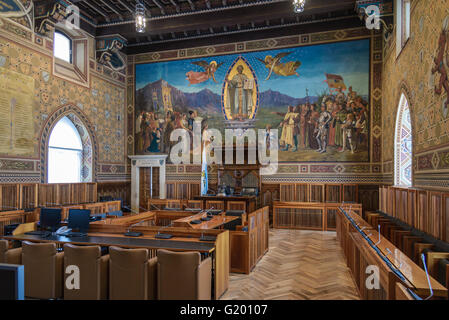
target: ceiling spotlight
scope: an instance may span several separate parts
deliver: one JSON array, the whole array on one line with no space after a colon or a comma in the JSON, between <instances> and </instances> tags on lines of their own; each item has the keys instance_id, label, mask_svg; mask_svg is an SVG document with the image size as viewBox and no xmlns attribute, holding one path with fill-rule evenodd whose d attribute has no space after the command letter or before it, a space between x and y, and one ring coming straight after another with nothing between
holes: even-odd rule
<instances>
[{"instance_id":1,"label":"ceiling spotlight","mask_svg":"<svg viewBox=\"0 0 449 320\"><path fill-rule=\"evenodd\" d=\"M302 13L304 10L306 0L293 0L293 5L295 14L296 13Z\"/></svg>"},{"instance_id":2,"label":"ceiling spotlight","mask_svg":"<svg viewBox=\"0 0 449 320\"><path fill-rule=\"evenodd\" d=\"M145 12L145 8L143 4L142 4L140 0L137 0L136 5L135 13L136 27L136 31L140 33L146 32L145 31L146 25Z\"/></svg>"}]
</instances>

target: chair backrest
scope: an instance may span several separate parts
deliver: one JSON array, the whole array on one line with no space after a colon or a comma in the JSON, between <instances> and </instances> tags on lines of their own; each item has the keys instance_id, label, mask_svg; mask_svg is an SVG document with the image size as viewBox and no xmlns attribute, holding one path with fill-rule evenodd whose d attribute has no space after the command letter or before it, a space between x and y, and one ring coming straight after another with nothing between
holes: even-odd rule
<instances>
[{"instance_id":1,"label":"chair backrest","mask_svg":"<svg viewBox=\"0 0 449 320\"><path fill-rule=\"evenodd\" d=\"M201 262L201 258L199 252L175 252L161 249L157 251L158 269L158 300L197 300L198 284L197 273L198 267Z\"/></svg>"},{"instance_id":2,"label":"chair backrest","mask_svg":"<svg viewBox=\"0 0 449 320\"><path fill-rule=\"evenodd\" d=\"M58 295L56 288L56 247L55 243L32 243L25 240L22 244L22 264L24 265L25 281L25 296L35 298L47 299Z\"/></svg>"},{"instance_id":3,"label":"chair backrest","mask_svg":"<svg viewBox=\"0 0 449 320\"><path fill-rule=\"evenodd\" d=\"M64 299L78 299L91 300L100 299L101 288L100 265L101 250L100 246L79 246L71 244L64 244L64 270L67 270L68 266L74 265L79 268L80 278L79 277L80 285L79 289L74 290L68 289L66 285L64 285ZM71 274L64 273L64 284Z\"/></svg>"},{"instance_id":4,"label":"chair backrest","mask_svg":"<svg viewBox=\"0 0 449 320\"><path fill-rule=\"evenodd\" d=\"M112 212L108 212L107 215L108 216L112 216L121 217L123 216L123 212L121 211L110 211Z\"/></svg>"},{"instance_id":5,"label":"chair backrest","mask_svg":"<svg viewBox=\"0 0 449 320\"><path fill-rule=\"evenodd\" d=\"M125 249L113 246L109 248L110 259L109 270L110 279L109 284L110 299L129 300L146 300L148 297L148 249Z\"/></svg>"},{"instance_id":6,"label":"chair backrest","mask_svg":"<svg viewBox=\"0 0 449 320\"><path fill-rule=\"evenodd\" d=\"M7 240L0 240L0 263L6 263L6 253L8 249L9 245Z\"/></svg>"}]
</instances>

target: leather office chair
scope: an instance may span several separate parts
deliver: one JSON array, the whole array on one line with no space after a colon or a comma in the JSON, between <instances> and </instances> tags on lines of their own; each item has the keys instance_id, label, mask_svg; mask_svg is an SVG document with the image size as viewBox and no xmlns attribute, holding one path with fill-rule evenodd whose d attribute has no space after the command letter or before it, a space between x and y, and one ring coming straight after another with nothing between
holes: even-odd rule
<instances>
[{"instance_id":1,"label":"leather office chair","mask_svg":"<svg viewBox=\"0 0 449 320\"><path fill-rule=\"evenodd\" d=\"M109 249L110 260L109 261L109 299L114 300L155 300L157 297L157 258L148 259L148 249L127 249L111 246Z\"/></svg>"},{"instance_id":2,"label":"leather office chair","mask_svg":"<svg viewBox=\"0 0 449 320\"><path fill-rule=\"evenodd\" d=\"M22 244L22 264L24 265L25 281L25 296L27 297L41 299L54 299L62 297L63 287L63 260L64 254L63 252L57 253L56 247L56 243L32 243L25 240Z\"/></svg>"},{"instance_id":3,"label":"leather office chair","mask_svg":"<svg viewBox=\"0 0 449 320\"><path fill-rule=\"evenodd\" d=\"M0 263L15 264L21 264L21 258L22 248L19 248L9 249L9 244L7 240L0 240Z\"/></svg>"},{"instance_id":4,"label":"leather office chair","mask_svg":"<svg viewBox=\"0 0 449 320\"><path fill-rule=\"evenodd\" d=\"M202 261L199 252L176 252L160 249L157 254L158 274L158 296L159 300L211 300L211 278L212 262L210 257Z\"/></svg>"},{"instance_id":5,"label":"leather office chair","mask_svg":"<svg viewBox=\"0 0 449 320\"><path fill-rule=\"evenodd\" d=\"M68 266L73 265L77 266L79 268L80 276L80 288L75 290L68 289L65 284L64 287L64 300L102 300L107 299L108 287L109 255L102 256L100 246L80 246L69 244L64 244L64 270L66 270ZM66 283L66 280L70 274L64 273L64 284Z\"/></svg>"}]
</instances>

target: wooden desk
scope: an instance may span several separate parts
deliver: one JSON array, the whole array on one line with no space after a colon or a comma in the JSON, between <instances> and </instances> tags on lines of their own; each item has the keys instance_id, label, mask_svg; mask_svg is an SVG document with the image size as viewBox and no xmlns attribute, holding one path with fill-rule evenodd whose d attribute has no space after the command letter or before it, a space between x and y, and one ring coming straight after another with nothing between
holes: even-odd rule
<instances>
[{"instance_id":1,"label":"wooden desk","mask_svg":"<svg viewBox=\"0 0 449 320\"><path fill-rule=\"evenodd\" d=\"M215 243L213 242L193 241L187 238L157 239L152 236L132 237L127 237L123 235L89 233L86 237L70 237L58 235L52 235L46 238L36 235L29 235L23 234L12 236L5 236L4 239L37 242L51 242L63 245L67 243L82 245L116 246L126 248L136 248L163 249L177 251L197 251L203 253L211 253L214 251Z\"/></svg>"},{"instance_id":2,"label":"wooden desk","mask_svg":"<svg viewBox=\"0 0 449 320\"><path fill-rule=\"evenodd\" d=\"M242 201L246 203L246 213L254 212L257 208L257 197L255 196L196 196L195 195L194 200L202 200L203 202L203 208L206 208L206 201L223 201L224 203L224 211L226 211L228 206L228 202L237 201Z\"/></svg>"},{"instance_id":3,"label":"wooden desk","mask_svg":"<svg viewBox=\"0 0 449 320\"><path fill-rule=\"evenodd\" d=\"M380 256L349 220L343 212L339 211L337 222L337 236L342 245L347 262L359 286L359 289L363 298L395 299L395 282L401 282L421 297L427 297L430 293L429 287L425 271L417 265L406 255L383 236L378 234L377 229L366 227L362 231L379 250ZM383 294L379 295L372 295L373 290L367 290L364 286L364 281L360 280L361 275L366 276L365 271L363 268L371 264L377 265L381 273L381 279L385 285L382 290ZM430 278L431 284L435 297L448 298L448 290L431 277ZM361 220L354 214L350 212L346 212L351 219L360 227L364 227L368 224ZM382 259L381 255L403 275L405 279L401 280L389 267L387 263Z\"/></svg>"},{"instance_id":4,"label":"wooden desk","mask_svg":"<svg viewBox=\"0 0 449 320\"><path fill-rule=\"evenodd\" d=\"M145 248L149 250L150 257L155 257L158 249L165 249L175 251L196 251L212 258L213 262L212 266L213 270L213 296L216 300L227 290L229 283L230 254L229 251L229 231L225 230L215 230L199 231L191 229L181 228L166 228L161 231L172 234L174 237L170 239L157 239L153 236L162 229L159 227L146 227L141 226L133 227L130 230L144 233L141 237L128 237L123 235L131 228L123 225L91 224L90 231L86 237L71 237L52 235L46 238L39 236L22 234L11 236L4 236L3 239L12 240L38 242L52 242L62 247L65 243L70 243L81 245L117 246L125 248ZM200 241L199 239L202 233L209 235L217 236L215 241Z\"/></svg>"},{"instance_id":5,"label":"wooden desk","mask_svg":"<svg viewBox=\"0 0 449 320\"><path fill-rule=\"evenodd\" d=\"M199 224L194 224L190 222L201 219L208 216L206 212L202 212L191 216L178 219L172 222L174 227L182 227L191 228L195 229L200 230L214 229L222 226L229 222L239 219L239 217L231 216L226 216L223 214L213 216L210 221L203 221Z\"/></svg>"}]
</instances>

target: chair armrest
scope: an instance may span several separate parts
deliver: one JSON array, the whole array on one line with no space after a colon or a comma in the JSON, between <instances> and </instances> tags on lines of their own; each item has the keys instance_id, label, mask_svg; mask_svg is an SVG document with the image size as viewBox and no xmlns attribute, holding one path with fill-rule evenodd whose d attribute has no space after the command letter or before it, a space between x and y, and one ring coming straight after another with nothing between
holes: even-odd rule
<instances>
[{"instance_id":1,"label":"chair armrest","mask_svg":"<svg viewBox=\"0 0 449 320\"><path fill-rule=\"evenodd\" d=\"M201 262L197 270L197 300L211 300L211 281L212 265L212 261L210 257Z\"/></svg>"},{"instance_id":2,"label":"chair armrest","mask_svg":"<svg viewBox=\"0 0 449 320\"><path fill-rule=\"evenodd\" d=\"M101 256L99 260L100 260L100 299L105 301L108 297L108 293L109 287L108 289L109 279L109 259L110 257L108 253L107 255Z\"/></svg>"},{"instance_id":3,"label":"chair armrest","mask_svg":"<svg viewBox=\"0 0 449 320\"><path fill-rule=\"evenodd\" d=\"M56 252L55 263L55 297L57 298L61 298L63 294L63 289L65 284L64 281L64 252L58 252L57 254Z\"/></svg>"},{"instance_id":4,"label":"chair armrest","mask_svg":"<svg viewBox=\"0 0 449 320\"><path fill-rule=\"evenodd\" d=\"M157 276L157 257L155 257L148 260L148 299L151 300L157 300L157 293L158 295L157 285L158 281Z\"/></svg>"},{"instance_id":5,"label":"chair armrest","mask_svg":"<svg viewBox=\"0 0 449 320\"><path fill-rule=\"evenodd\" d=\"M22 248L17 248L6 251L5 257L6 255L6 263L11 264L18 264L18 265L22 264Z\"/></svg>"}]
</instances>

